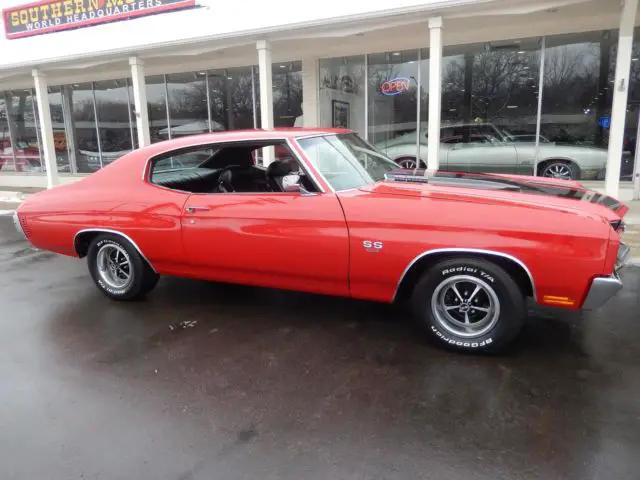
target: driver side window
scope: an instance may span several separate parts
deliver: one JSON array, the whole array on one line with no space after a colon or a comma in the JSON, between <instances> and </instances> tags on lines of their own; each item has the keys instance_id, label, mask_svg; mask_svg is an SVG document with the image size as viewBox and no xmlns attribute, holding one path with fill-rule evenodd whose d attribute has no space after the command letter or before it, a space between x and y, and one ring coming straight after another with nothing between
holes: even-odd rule
<instances>
[{"instance_id":1,"label":"driver side window","mask_svg":"<svg viewBox=\"0 0 640 480\"><path fill-rule=\"evenodd\" d=\"M283 140L268 141L256 140L205 145L168 152L157 157L151 161L150 182L159 186L183 192L206 194L245 193L279 193L292 192L291 187L299 187L300 191L317 192L317 188L298 162L297 158ZM275 159L268 167L261 165L261 150L266 147L274 149Z\"/></svg>"}]
</instances>

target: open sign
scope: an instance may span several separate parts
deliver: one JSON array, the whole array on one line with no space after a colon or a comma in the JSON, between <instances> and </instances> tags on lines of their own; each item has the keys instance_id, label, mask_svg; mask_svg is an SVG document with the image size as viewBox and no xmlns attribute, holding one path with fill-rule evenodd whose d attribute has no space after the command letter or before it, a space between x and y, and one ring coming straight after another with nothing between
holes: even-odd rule
<instances>
[{"instance_id":1,"label":"open sign","mask_svg":"<svg viewBox=\"0 0 640 480\"><path fill-rule=\"evenodd\" d=\"M410 79L405 77L398 77L393 79L385 81L381 85L380 89L382 94L389 96L396 95L408 91L410 83Z\"/></svg>"}]
</instances>

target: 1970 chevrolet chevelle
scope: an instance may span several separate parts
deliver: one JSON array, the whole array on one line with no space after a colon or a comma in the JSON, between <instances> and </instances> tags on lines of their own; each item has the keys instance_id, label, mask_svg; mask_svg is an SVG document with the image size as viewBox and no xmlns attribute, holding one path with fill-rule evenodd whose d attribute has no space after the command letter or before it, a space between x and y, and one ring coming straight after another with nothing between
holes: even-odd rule
<instances>
[{"instance_id":1,"label":"1970 chevrolet chevelle","mask_svg":"<svg viewBox=\"0 0 640 480\"><path fill-rule=\"evenodd\" d=\"M279 129L225 132L184 137L135 150L78 182L31 195L15 212L14 223L35 248L87 259L90 273L97 286L111 299L131 301L152 291L161 274L335 295L383 302L408 301L418 324L438 342L465 351L496 351L515 339L525 321L527 296L540 305L570 309L598 309L623 286L618 275L630 250L619 239L627 207L614 199L586 189L574 181L520 176L414 171L402 169L353 132L340 129Z\"/></svg>"}]
</instances>

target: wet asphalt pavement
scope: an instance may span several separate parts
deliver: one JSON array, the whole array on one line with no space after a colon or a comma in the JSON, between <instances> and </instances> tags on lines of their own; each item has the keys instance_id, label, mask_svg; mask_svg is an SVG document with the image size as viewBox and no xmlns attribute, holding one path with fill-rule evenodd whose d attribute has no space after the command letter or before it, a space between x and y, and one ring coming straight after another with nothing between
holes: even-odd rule
<instances>
[{"instance_id":1,"label":"wet asphalt pavement","mask_svg":"<svg viewBox=\"0 0 640 480\"><path fill-rule=\"evenodd\" d=\"M626 289L601 311L583 316L536 311L514 348L505 356L481 357L448 353L424 341L404 320L401 309L341 299L177 279L163 279L146 301L124 304L108 300L92 285L84 261L33 251L14 233L10 217L0 217L0 479L173 479L288 479L305 480L374 479L640 479L640 268L625 272Z\"/></svg>"}]
</instances>

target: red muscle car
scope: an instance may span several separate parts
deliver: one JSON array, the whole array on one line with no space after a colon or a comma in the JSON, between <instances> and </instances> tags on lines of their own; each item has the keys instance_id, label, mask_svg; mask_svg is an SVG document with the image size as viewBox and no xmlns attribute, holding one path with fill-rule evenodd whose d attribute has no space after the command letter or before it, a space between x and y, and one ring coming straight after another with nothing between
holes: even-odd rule
<instances>
[{"instance_id":1,"label":"red muscle car","mask_svg":"<svg viewBox=\"0 0 640 480\"><path fill-rule=\"evenodd\" d=\"M384 302L409 301L417 321L436 341L463 351L494 351L513 341L525 321L527 297L540 305L570 309L598 308L623 287L618 275L630 250L619 239L627 207L612 198L586 189L577 182L534 177L404 170L350 130L297 128L224 132L178 138L135 150L78 182L35 194L21 205L14 216L16 226L34 247L88 260L89 271L98 288L114 300L128 300L142 297L153 289L161 275L176 276L303 291ZM255 159L276 158L265 168Z\"/></svg>"}]
</instances>

